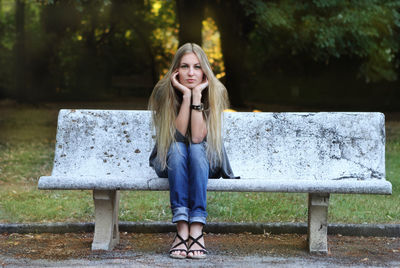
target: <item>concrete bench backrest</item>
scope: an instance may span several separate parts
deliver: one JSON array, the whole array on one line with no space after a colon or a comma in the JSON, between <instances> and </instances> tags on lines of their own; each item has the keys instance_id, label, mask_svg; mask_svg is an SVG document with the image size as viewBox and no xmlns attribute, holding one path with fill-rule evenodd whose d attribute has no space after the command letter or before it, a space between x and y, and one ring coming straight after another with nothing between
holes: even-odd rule
<instances>
[{"instance_id":1,"label":"concrete bench backrest","mask_svg":"<svg viewBox=\"0 0 400 268\"><path fill-rule=\"evenodd\" d=\"M224 113L224 142L234 173L244 178L254 178L288 180L325 180L358 179L364 180L385 179L385 139L384 116L380 113ZM151 115L149 111L95 110L61 110L59 114L55 159L52 176L68 177L77 176L86 176L118 178L122 176L132 178L145 178L156 177L155 172L149 166L149 156L154 144L154 131L151 125Z\"/></svg>"}]
</instances>

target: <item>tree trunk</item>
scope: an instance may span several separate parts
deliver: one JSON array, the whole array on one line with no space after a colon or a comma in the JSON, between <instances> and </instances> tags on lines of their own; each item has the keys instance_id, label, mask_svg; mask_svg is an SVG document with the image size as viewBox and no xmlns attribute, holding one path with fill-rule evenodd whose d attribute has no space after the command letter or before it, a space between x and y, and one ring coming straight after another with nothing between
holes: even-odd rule
<instances>
[{"instance_id":1,"label":"tree trunk","mask_svg":"<svg viewBox=\"0 0 400 268\"><path fill-rule=\"evenodd\" d=\"M101 1L95 0L91 0L89 1L82 1L83 13L85 14L87 22L87 26L82 34L83 39L82 54L78 68L76 69L78 81L77 86L73 91L73 98L80 99L80 98L91 99L98 99L104 96L106 85L106 81L103 58L99 54L95 33L96 28L99 26L99 14L101 5Z\"/></svg>"},{"instance_id":2,"label":"tree trunk","mask_svg":"<svg viewBox=\"0 0 400 268\"><path fill-rule=\"evenodd\" d=\"M244 15L243 10L238 0L221 0L219 1L209 1L209 10L217 25L221 36L221 48L223 56L226 74L225 81L225 85L229 93L231 104L236 107L243 107L244 105L243 86L245 86L246 76L244 72L245 40L245 25L246 19Z\"/></svg>"},{"instance_id":3,"label":"tree trunk","mask_svg":"<svg viewBox=\"0 0 400 268\"><path fill-rule=\"evenodd\" d=\"M15 97L20 100L25 101L29 101L30 97L27 91L26 82L26 67L25 69L26 61L25 38L25 31L24 27L25 19L24 21L25 5L25 0L16 0L16 11L15 15L16 29L16 40L14 49L15 55L15 89L16 89L15 93Z\"/></svg>"},{"instance_id":4,"label":"tree trunk","mask_svg":"<svg viewBox=\"0 0 400 268\"><path fill-rule=\"evenodd\" d=\"M204 0L193 0L189 1L185 0L176 0L177 12L178 19L179 23L179 46L189 42L191 43L195 43L201 46L202 44L202 22L204 18Z\"/></svg>"},{"instance_id":5,"label":"tree trunk","mask_svg":"<svg viewBox=\"0 0 400 268\"><path fill-rule=\"evenodd\" d=\"M149 33L153 31L154 26L148 22L147 22L144 14L150 12L151 7L148 2L144 3L139 1L134 4L127 2L123 0L112 0L111 25L117 25L121 20L128 24L130 29L132 29L139 37L139 39L143 46L149 58L149 62L152 81L154 86L159 80L159 71L156 64L155 60L156 56L153 50L151 36ZM138 15L133 16L131 13L132 7L136 8ZM150 88L148 93L146 92L147 96L151 94L152 88Z\"/></svg>"}]
</instances>

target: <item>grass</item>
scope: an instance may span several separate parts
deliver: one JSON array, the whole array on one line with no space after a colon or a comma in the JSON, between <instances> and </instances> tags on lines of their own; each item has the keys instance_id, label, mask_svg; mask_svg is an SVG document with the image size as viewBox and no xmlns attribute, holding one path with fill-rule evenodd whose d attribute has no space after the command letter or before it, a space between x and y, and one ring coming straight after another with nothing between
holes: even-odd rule
<instances>
[{"instance_id":1,"label":"grass","mask_svg":"<svg viewBox=\"0 0 400 268\"><path fill-rule=\"evenodd\" d=\"M51 171L54 152L57 112L56 107L44 107L36 108L28 106L14 105L0 106L0 222L15 223L24 222L93 221L94 210L91 191L38 191L37 186L38 177L42 175L49 175ZM350 195L332 194L329 210L329 222L342 223L400 223L400 121L387 122L387 137L386 160L387 179L393 184L393 192L392 196L372 195ZM208 192L208 221L231 222L303 222L307 220L307 194ZM168 192L122 191L119 217L121 221L170 221L171 217Z\"/></svg>"}]
</instances>

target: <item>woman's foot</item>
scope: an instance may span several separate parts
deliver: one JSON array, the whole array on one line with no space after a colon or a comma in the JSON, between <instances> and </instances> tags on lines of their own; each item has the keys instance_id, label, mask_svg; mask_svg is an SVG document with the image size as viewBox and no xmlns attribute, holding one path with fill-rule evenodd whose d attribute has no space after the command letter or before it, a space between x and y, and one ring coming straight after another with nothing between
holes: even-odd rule
<instances>
[{"instance_id":1,"label":"woman's foot","mask_svg":"<svg viewBox=\"0 0 400 268\"><path fill-rule=\"evenodd\" d=\"M199 259L205 258L207 253L204 246L205 245L204 240L202 229L203 229L203 224L201 223L192 223L190 226L189 245L189 249L187 255L188 258Z\"/></svg>"},{"instance_id":2,"label":"woman's foot","mask_svg":"<svg viewBox=\"0 0 400 268\"><path fill-rule=\"evenodd\" d=\"M187 222L183 221L179 221L177 224L177 233L171 247L170 252L169 250L170 257L182 259L187 257L187 253L188 247L187 245L189 233L189 227Z\"/></svg>"}]
</instances>

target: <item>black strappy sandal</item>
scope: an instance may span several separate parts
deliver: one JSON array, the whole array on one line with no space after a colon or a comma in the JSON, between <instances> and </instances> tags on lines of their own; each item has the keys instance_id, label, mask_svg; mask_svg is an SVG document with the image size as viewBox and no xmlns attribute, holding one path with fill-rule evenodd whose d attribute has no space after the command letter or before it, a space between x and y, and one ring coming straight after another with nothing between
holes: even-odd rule
<instances>
[{"instance_id":1,"label":"black strappy sandal","mask_svg":"<svg viewBox=\"0 0 400 268\"><path fill-rule=\"evenodd\" d=\"M208 253L204 246L198 240L203 237L203 232L201 235L196 238L193 238L193 237L189 235L189 239L192 240L191 244L189 245L189 249L187 252L187 256L188 258L197 259L203 259L207 257L206 253L207 254ZM202 249L191 250L190 248L195 244L198 244ZM200 255L195 255L194 252L198 251L196 252L200 252L204 253ZM191 255L190 257L189 253L193 253L192 257Z\"/></svg>"},{"instance_id":2,"label":"black strappy sandal","mask_svg":"<svg viewBox=\"0 0 400 268\"><path fill-rule=\"evenodd\" d=\"M187 252L188 247L187 245L188 239L186 240L184 240L177 232L176 235L172 243L178 238L181 241L178 243L170 249L169 254L170 258L183 259L187 257L188 250ZM173 254L171 253L175 252L178 251L182 251L186 252L186 254L185 256L180 254ZM175 248L177 247L182 244L184 244L186 248L187 249L179 249Z\"/></svg>"}]
</instances>

